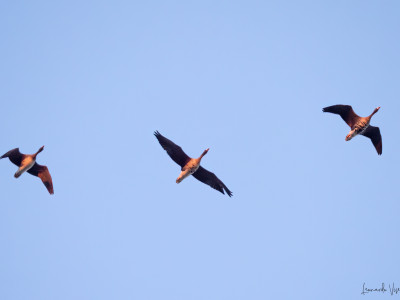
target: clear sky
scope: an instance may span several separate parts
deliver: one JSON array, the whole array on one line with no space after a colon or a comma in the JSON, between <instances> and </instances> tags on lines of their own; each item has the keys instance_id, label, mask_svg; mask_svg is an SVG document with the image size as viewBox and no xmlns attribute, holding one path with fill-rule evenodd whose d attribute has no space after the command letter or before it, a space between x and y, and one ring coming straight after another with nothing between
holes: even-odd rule
<instances>
[{"instance_id":1,"label":"clear sky","mask_svg":"<svg viewBox=\"0 0 400 300\"><path fill-rule=\"evenodd\" d=\"M47 165L53 177L55 195L51 197L38 178L25 174L16 180L13 176L17 168L7 160L0 160L0 299L65 299L212 300L261 299L384 299L382 294L361 295L363 283L369 288L379 288L382 282L400 287L399 196L400 26L400 1L41 1L34 1L3 1L0 5L0 65L1 133L0 155L18 146L23 153L33 153L44 144L46 149L38 156L38 163ZM181 146L189 156L196 157L209 147L201 165L217 175L235 195L230 199L193 178L187 178L178 186L175 182L180 170L161 147L153 135L155 129ZM322 113L322 108L333 104L351 104L358 115L367 116L378 106L382 108L373 118L371 124L380 127L383 138L383 156L378 156L370 141L362 136L345 143L349 128L337 115Z\"/></svg>"}]
</instances>

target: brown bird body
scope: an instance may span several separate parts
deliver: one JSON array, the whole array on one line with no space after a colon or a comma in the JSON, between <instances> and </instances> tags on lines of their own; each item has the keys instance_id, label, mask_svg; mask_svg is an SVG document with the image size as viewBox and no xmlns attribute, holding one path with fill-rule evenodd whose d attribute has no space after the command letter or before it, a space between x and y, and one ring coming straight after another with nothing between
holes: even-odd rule
<instances>
[{"instance_id":1,"label":"brown bird body","mask_svg":"<svg viewBox=\"0 0 400 300\"><path fill-rule=\"evenodd\" d=\"M183 167L182 166L181 172L179 176L176 181L176 183L179 183L184 179L190 175L191 175L197 171L199 169L201 160L204 155L208 153L209 148L205 150L199 158L194 158L190 159L188 163Z\"/></svg>"},{"instance_id":2,"label":"brown bird body","mask_svg":"<svg viewBox=\"0 0 400 300\"><path fill-rule=\"evenodd\" d=\"M187 177L193 175L197 179L224 194L224 190L231 198L232 193L218 177L214 173L210 172L199 165L204 155L206 155L209 150L209 148L204 151L199 158L191 158L185 154L181 147L177 145L170 140L161 135L157 130L154 134L162 147L167 153L177 164L181 166L181 172L177 179L176 178L176 183L179 183Z\"/></svg>"},{"instance_id":3,"label":"brown bird body","mask_svg":"<svg viewBox=\"0 0 400 300\"><path fill-rule=\"evenodd\" d=\"M373 115L379 111L380 107L375 108L371 115L365 117L361 117L356 114L353 110L351 106L347 105L335 105L323 108L323 112L328 112L340 115L344 121L348 124L351 129L345 139L346 141L350 141L354 137L360 134L370 138L379 156L382 154L382 139L379 128L370 125L370 121Z\"/></svg>"},{"instance_id":4,"label":"brown bird body","mask_svg":"<svg viewBox=\"0 0 400 300\"><path fill-rule=\"evenodd\" d=\"M29 155L20 153L19 148L14 149L9 151L0 157L0 159L8 157L11 162L19 167L18 171L14 175L15 178L19 178L25 171L32 175L39 177L42 181L46 187L50 194L54 194L52 179L47 167L40 165L36 163L36 158L39 153L43 151L44 147L43 145L38 151L34 154Z\"/></svg>"}]
</instances>

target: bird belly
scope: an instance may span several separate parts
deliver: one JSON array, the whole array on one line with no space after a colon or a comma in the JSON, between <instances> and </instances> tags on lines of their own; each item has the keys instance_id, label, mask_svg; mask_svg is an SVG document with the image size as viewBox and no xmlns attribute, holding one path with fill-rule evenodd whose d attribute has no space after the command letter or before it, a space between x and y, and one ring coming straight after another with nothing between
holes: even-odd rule
<instances>
[{"instance_id":1,"label":"bird belly","mask_svg":"<svg viewBox=\"0 0 400 300\"><path fill-rule=\"evenodd\" d=\"M357 135L361 134L369 127L369 123L367 122L363 122L361 123L356 125L349 133L346 137L346 141L348 141L350 140Z\"/></svg>"},{"instance_id":2,"label":"bird belly","mask_svg":"<svg viewBox=\"0 0 400 300\"><path fill-rule=\"evenodd\" d=\"M193 166L186 168L183 169L180 174L176 180L176 183L180 183L182 181L187 177L191 175L195 172L196 172L199 167L199 165L195 165L197 166Z\"/></svg>"},{"instance_id":3,"label":"bird belly","mask_svg":"<svg viewBox=\"0 0 400 300\"><path fill-rule=\"evenodd\" d=\"M369 126L369 124L367 124L367 125L361 128L360 129L358 133L359 134L363 134Z\"/></svg>"},{"instance_id":4,"label":"bird belly","mask_svg":"<svg viewBox=\"0 0 400 300\"><path fill-rule=\"evenodd\" d=\"M29 157L22 161L21 166L14 175L15 178L17 178L19 177L25 172L32 168L35 163L35 160Z\"/></svg>"}]
</instances>

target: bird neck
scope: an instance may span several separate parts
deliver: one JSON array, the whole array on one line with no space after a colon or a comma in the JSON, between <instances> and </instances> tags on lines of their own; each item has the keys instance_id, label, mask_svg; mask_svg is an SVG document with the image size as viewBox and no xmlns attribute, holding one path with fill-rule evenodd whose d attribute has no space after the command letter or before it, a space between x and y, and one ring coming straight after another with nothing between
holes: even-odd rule
<instances>
[{"instance_id":1,"label":"bird neck","mask_svg":"<svg viewBox=\"0 0 400 300\"><path fill-rule=\"evenodd\" d=\"M379 108L375 108L373 112L369 117L370 118L375 114L378 112L380 107Z\"/></svg>"},{"instance_id":2,"label":"bird neck","mask_svg":"<svg viewBox=\"0 0 400 300\"><path fill-rule=\"evenodd\" d=\"M35 159L36 157L39 153L43 151L43 147L39 149L33 156Z\"/></svg>"},{"instance_id":3,"label":"bird neck","mask_svg":"<svg viewBox=\"0 0 400 300\"><path fill-rule=\"evenodd\" d=\"M206 151L205 149L199 158L199 160L200 160L207 154L208 150L207 148Z\"/></svg>"}]
</instances>

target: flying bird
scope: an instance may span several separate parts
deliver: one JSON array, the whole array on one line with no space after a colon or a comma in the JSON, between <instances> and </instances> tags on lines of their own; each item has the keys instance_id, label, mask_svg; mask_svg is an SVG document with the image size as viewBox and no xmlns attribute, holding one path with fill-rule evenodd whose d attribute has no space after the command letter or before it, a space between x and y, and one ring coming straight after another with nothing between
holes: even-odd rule
<instances>
[{"instance_id":1,"label":"flying bird","mask_svg":"<svg viewBox=\"0 0 400 300\"><path fill-rule=\"evenodd\" d=\"M182 148L163 136L157 131L153 133L163 148L171 158L174 162L181 166L181 172L179 176L176 180L176 183L180 183L184 179L192 174L196 179L210 186L225 195L224 190L230 198L233 194L218 177L213 173L203 168L200 164L202 158L206 155L209 150L209 148L204 151L199 158L191 158L187 155L185 153Z\"/></svg>"},{"instance_id":2,"label":"flying bird","mask_svg":"<svg viewBox=\"0 0 400 300\"><path fill-rule=\"evenodd\" d=\"M323 108L323 112L328 112L340 115L343 120L349 125L351 129L349 133L344 140L349 141L354 137L360 134L366 137L370 138L379 156L382 154L382 139L379 128L370 125L370 121L373 115L379 111L380 107L375 108L371 115L365 117L361 117L356 114L353 110L351 106L347 105L335 105Z\"/></svg>"},{"instance_id":3,"label":"flying bird","mask_svg":"<svg viewBox=\"0 0 400 300\"><path fill-rule=\"evenodd\" d=\"M19 148L14 149L9 151L0 157L0 159L8 157L11 162L19 167L17 171L14 176L16 178L20 177L25 171L32 175L39 177L42 181L50 194L54 194L52 179L48 169L46 166L43 166L36 163L36 158L39 153L43 151L44 147L43 145L38 151L34 154L29 155L20 153Z\"/></svg>"}]
</instances>

